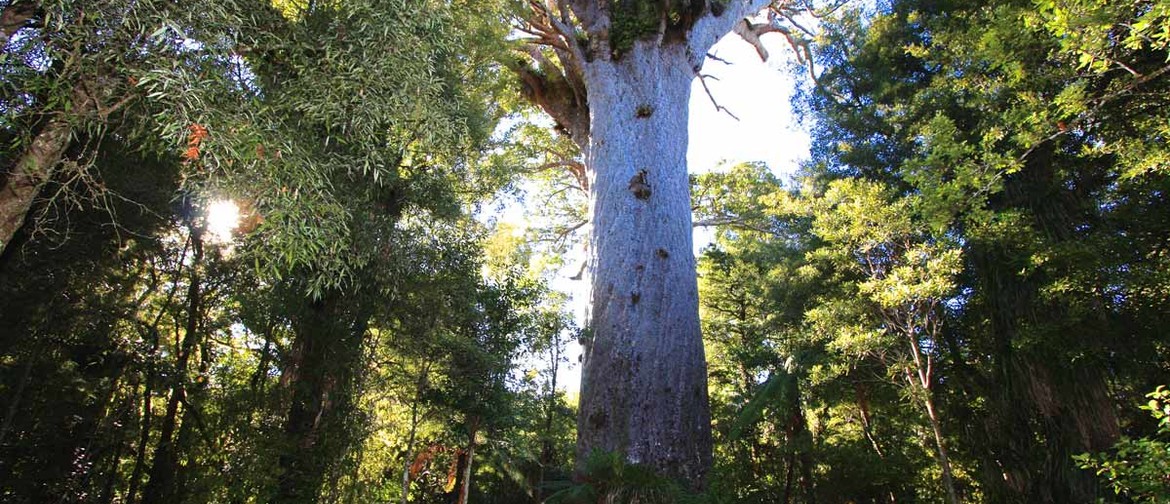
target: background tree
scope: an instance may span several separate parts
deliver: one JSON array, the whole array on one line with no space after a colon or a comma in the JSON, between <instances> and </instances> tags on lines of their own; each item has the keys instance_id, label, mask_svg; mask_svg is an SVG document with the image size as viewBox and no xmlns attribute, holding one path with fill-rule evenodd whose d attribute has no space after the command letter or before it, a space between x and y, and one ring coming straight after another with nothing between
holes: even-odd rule
<instances>
[{"instance_id":1,"label":"background tree","mask_svg":"<svg viewBox=\"0 0 1170 504\"><path fill-rule=\"evenodd\" d=\"M1124 237L1128 250L1114 249L1120 236L1135 236L1131 227L1162 214L1161 177L1147 170L1136 176L1131 163L1149 153L1150 138L1131 127L1159 114L1146 106L1164 99L1158 54L1165 49L1154 40L1121 44L1146 8L1128 7L1093 11L1102 16L1089 24L1118 31L1116 36L1093 41L1141 67L1136 76L1113 64L1107 72L1077 64L1083 56L1060 38L1061 9L1085 8L1082 4L1018 2L928 4L891 1L870 18L850 14L831 24L818 57L825 69L817 87L808 89L806 108L818 119L812 169L824 179L857 177L887 182L898 190L921 198L923 217L936 235L953 237L961 245L964 262L956 296L947 302L955 308L953 330L943 330L940 348L957 394L945 400L968 433L961 444L982 464L980 480L988 499L1086 502L1101 492L1091 475L1073 468L1070 455L1111 445L1127 420L1119 419L1116 404L1137 393L1130 388L1162 373L1147 357L1165 351L1157 338L1141 329L1147 299L1139 271L1160 256L1160 245ZM1117 221L1123 214L1134 218L1130 225ZM1145 347L1145 356L1129 352Z\"/></svg>"}]
</instances>

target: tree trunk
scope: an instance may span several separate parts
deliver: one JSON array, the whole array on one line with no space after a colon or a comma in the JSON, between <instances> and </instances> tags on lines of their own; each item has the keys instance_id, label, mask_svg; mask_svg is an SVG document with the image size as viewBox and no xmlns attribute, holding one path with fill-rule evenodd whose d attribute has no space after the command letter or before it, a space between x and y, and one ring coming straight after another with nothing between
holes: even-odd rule
<instances>
[{"instance_id":1,"label":"tree trunk","mask_svg":"<svg viewBox=\"0 0 1170 504\"><path fill-rule=\"evenodd\" d=\"M689 97L693 73L684 44L662 44L639 42L618 60L600 59L585 66L591 129L586 161L592 170L590 205L593 218L590 248L593 254L591 338L584 361L578 429L578 469L592 450L619 452L630 463L645 464L665 475L682 480L694 489L701 489L713 456L704 353L700 332L695 261L692 248L691 213L686 159Z\"/></svg>"},{"instance_id":2,"label":"tree trunk","mask_svg":"<svg viewBox=\"0 0 1170 504\"><path fill-rule=\"evenodd\" d=\"M176 263L176 268L166 300L159 310L150 326L146 327L143 336L151 343L145 373L142 406L141 425L135 458L125 502L134 503L137 495L145 465L145 459L152 428L154 383L159 373L154 364L158 355L161 340L161 336L158 329L162 318L167 312L170 304L178 288L191 240L187 239Z\"/></svg>"},{"instance_id":3,"label":"tree trunk","mask_svg":"<svg viewBox=\"0 0 1170 504\"><path fill-rule=\"evenodd\" d=\"M202 306L202 288L200 270L204 251L201 235L203 231L202 227L191 226L191 241L193 253L187 296L187 309L184 336L177 356L176 371L166 410L160 430L160 436L141 503L148 504L173 502L181 498L176 492L176 486L179 456L174 437L178 419L178 409L186 394L186 383L190 358L199 342L201 330Z\"/></svg>"},{"instance_id":4,"label":"tree trunk","mask_svg":"<svg viewBox=\"0 0 1170 504\"><path fill-rule=\"evenodd\" d=\"M21 378L16 388L11 397L7 398L8 402L8 408L4 418L3 423L0 427L0 445L2 445L4 440L7 436L18 413L24 391L29 383L35 359L35 355L28 355L21 374Z\"/></svg>"},{"instance_id":5,"label":"tree trunk","mask_svg":"<svg viewBox=\"0 0 1170 504\"><path fill-rule=\"evenodd\" d=\"M129 482L129 488L126 495L125 502L133 503L137 494L143 470L145 466L145 455L148 448L150 433L152 428L151 423L153 417L152 402L154 373L152 369L148 369L143 386L142 407L140 421L139 437L136 450L135 459ZM157 350L158 338L155 334L150 355L154 355Z\"/></svg>"},{"instance_id":6,"label":"tree trunk","mask_svg":"<svg viewBox=\"0 0 1170 504\"><path fill-rule=\"evenodd\" d=\"M922 394L922 398L931 426L936 445L943 486L946 492L948 504L958 504L959 500L955 489L952 469L942 433L941 425L933 399L933 369L932 358L929 354L924 356L916 331L909 331L906 335L910 350L910 354L915 365L914 372L906 368L906 377L910 389ZM931 334L931 341L938 342L937 334Z\"/></svg>"},{"instance_id":7,"label":"tree trunk","mask_svg":"<svg viewBox=\"0 0 1170 504\"><path fill-rule=\"evenodd\" d=\"M917 366L917 377L910 369L906 369L906 379L911 390L915 393L922 394L923 403L929 419L937 451L937 459L941 472L942 482L949 504L958 504L959 501L955 490L952 470L941 429L941 424L936 411L933 399L929 372L924 368L920 359L919 347L912 337L910 341L914 360Z\"/></svg>"},{"instance_id":8,"label":"tree trunk","mask_svg":"<svg viewBox=\"0 0 1170 504\"><path fill-rule=\"evenodd\" d=\"M873 430L870 418L868 397L865 392L864 386L859 382L854 382L854 389L855 395L858 405L863 433L880 459L885 461L885 456L873 434Z\"/></svg>"},{"instance_id":9,"label":"tree trunk","mask_svg":"<svg viewBox=\"0 0 1170 504\"><path fill-rule=\"evenodd\" d=\"M428 385L429 375L429 363L424 363L417 380L415 393L411 405L411 412L410 429L403 464L403 483L401 495L402 504L407 504L409 500L410 478L411 478L410 469L414 454L414 449L419 421L419 410L421 403L423 393Z\"/></svg>"},{"instance_id":10,"label":"tree trunk","mask_svg":"<svg viewBox=\"0 0 1170 504\"><path fill-rule=\"evenodd\" d=\"M60 119L55 119L48 122L42 130L35 136L27 149L4 179L0 191L0 253L2 253L18 230L23 226L25 219L42 187L52 176L72 137L72 128L68 122Z\"/></svg>"},{"instance_id":11,"label":"tree trunk","mask_svg":"<svg viewBox=\"0 0 1170 504\"><path fill-rule=\"evenodd\" d=\"M365 334L368 315L361 312L364 308L346 306L345 301L354 302L334 293L325 295L325 299L308 303L309 307L300 313L294 323L293 361L285 368L285 376L291 388L291 402L285 423L285 439L279 459L280 475L276 492L271 502L283 504L316 503L328 469L349 447L351 439L343 424L348 409L351 405L352 381L361 356L361 343Z\"/></svg>"},{"instance_id":12,"label":"tree trunk","mask_svg":"<svg viewBox=\"0 0 1170 504\"><path fill-rule=\"evenodd\" d=\"M928 389L924 391L926 395L924 402L931 424L936 444L944 488L947 493L947 499L950 504L958 504L959 500L955 489L952 470L941 429L941 425L935 409L931 391Z\"/></svg>"},{"instance_id":13,"label":"tree trunk","mask_svg":"<svg viewBox=\"0 0 1170 504\"><path fill-rule=\"evenodd\" d=\"M106 479L97 501L102 504L109 504L113 501L115 490L119 481L120 474L118 467L122 460L122 455L126 447L125 438L128 430L124 426L130 425L132 413L137 408L137 396L138 384L132 381L129 395L126 399L119 417L119 422L122 428L118 428L114 443L115 448L111 455L109 467L106 471Z\"/></svg>"},{"instance_id":14,"label":"tree trunk","mask_svg":"<svg viewBox=\"0 0 1170 504\"><path fill-rule=\"evenodd\" d=\"M469 500L470 483L473 472L472 471L476 443L475 439L477 434L479 423L479 418L474 418L470 420L467 446L465 452L465 462L462 468L462 472L456 504L468 504Z\"/></svg>"},{"instance_id":15,"label":"tree trunk","mask_svg":"<svg viewBox=\"0 0 1170 504\"><path fill-rule=\"evenodd\" d=\"M552 429L556 414L558 402L557 397L557 378L561 356L563 348L558 336L553 334L551 341L549 378L543 430L541 436L541 450L538 462L539 469L536 483L533 490L533 501L538 504L543 502L543 493L546 475L546 468L554 463L554 451Z\"/></svg>"}]
</instances>

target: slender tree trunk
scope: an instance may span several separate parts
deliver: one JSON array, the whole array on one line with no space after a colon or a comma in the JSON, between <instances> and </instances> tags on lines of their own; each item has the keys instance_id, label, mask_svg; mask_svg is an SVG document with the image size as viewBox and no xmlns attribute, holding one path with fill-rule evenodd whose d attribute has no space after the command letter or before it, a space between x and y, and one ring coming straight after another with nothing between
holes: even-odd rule
<instances>
[{"instance_id":1,"label":"slender tree trunk","mask_svg":"<svg viewBox=\"0 0 1170 504\"><path fill-rule=\"evenodd\" d=\"M692 244L690 199L686 160L689 94L693 76L685 45L639 42L618 60L598 60L586 66L591 124L587 163L592 169L590 204L593 218L590 248L593 254L591 338L584 361L578 428L578 468L594 449L621 453L628 462L646 464L663 474L680 479L695 489L702 488L713 457L704 352L700 333L696 273Z\"/></svg>"},{"instance_id":2,"label":"slender tree trunk","mask_svg":"<svg viewBox=\"0 0 1170 504\"><path fill-rule=\"evenodd\" d=\"M263 331L264 344L260 352L259 358L256 369L251 378L249 384L249 391L253 396L258 398L264 387L268 375L269 359L271 351L272 341L272 334L273 328L270 322ZM251 412L249 412L248 421L252 421Z\"/></svg>"},{"instance_id":3,"label":"slender tree trunk","mask_svg":"<svg viewBox=\"0 0 1170 504\"><path fill-rule=\"evenodd\" d=\"M801 467L801 485L804 491L805 497L805 503L810 504L815 504L816 500L816 496L813 476L812 471L812 462L811 457L807 452L803 452L799 455Z\"/></svg>"},{"instance_id":4,"label":"slender tree trunk","mask_svg":"<svg viewBox=\"0 0 1170 504\"><path fill-rule=\"evenodd\" d=\"M782 502L785 504L792 502L792 492L793 488L796 462L796 452L790 452L786 457L785 484Z\"/></svg>"},{"instance_id":5,"label":"slender tree trunk","mask_svg":"<svg viewBox=\"0 0 1170 504\"><path fill-rule=\"evenodd\" d=\"M176 366L177 374L172 385L148 481L142 499L142 504L159 504L172 502L181 498L176 492L179 455L175 441L175 430L178 423L178 409L186 394L187 373L191 356L199 342L201 333L202 287L200 268L204 254L202 239L202 227L191 226L191 239L193 254L187 296L186 320L183 339L178 352Z\"/></svg>"},{"instance_id":6,"label":"slender tree trunk","mask_svg":"<svg viewBox=\"0 0 1170 504\"><path fill-rule=\"evenodd\" d=\"M34 363L35 356L30 354L26 357L26 361L21 374L21 379L11 397L8 398L8 408L4 418L3 423L0 427L0 446L2 444L10 430L18 412L24 391L29 383Z\"/></svg>"},{"instance_id":7,"label":"slender tree trunk","mask_svg":"<svg viewBox=\"0 0 1170 504\"><path fill-rule=\"evenodd\" d=\"M186 459L183 463L176 466L175 487L175 494L182 499L189 499L190 485L191 480L197 468L198 453L195 449L195 435L197 431L207 439L206 427L203 423L198 408L206 391L206 384L205 380L200 380L184 391L184 407L180 430L175 444L180 452L186 455ZM207 377L210 369L211 357L206 340L202 340L199 345L200 357L196 372L198 377Z\"/></svg>"},{"instance_id":8,"label":"slender tree trunk","mask_svg":"<svg viewBox=\"0 0 1170 504\"><path fill-rule=\"evenodd\" d=\"M930 390L926 390L926 396L924 402L930 421L937 448L938 455L938 459L942 473L943 484L947 494L949 504L957 504L959 500L955 489L952 470L939 419L935 409L934 402Z\"/></svg>"},{"instance_id":9,"label":"slender tree trunk","mask_svg":"<svg viewBox=\"0 0 1170 504\"><path fill-rule=\"evenodd\" d=\"M98 503L107 504L112 502L119 478L118 466L126 446L125 439L127 429L118 427L115 442L115 449L111 456L111 461L102 490L98 498ZM134 379L131 383L130 396L126 399L119 417L119 423L123 426L129 425L132 413L137 405L137 397L138 385Z\"/></svg>"},{"instance_id":10,"label":"slender tree trunk","mask_svg":"<svg viewBox=\"0 0 1170 504\"><path fill-rule=\"evenodd\" d=\"M145 465L145 458L150 436L153 413L152 409L153 381L153 370L149 370L143 387L141 424L133 468L131 474L125 501L129 503L134 503ZM151 356L157 352L157 334L152 344Z\"/></svg>"},{"instance_id":11,"label":"slender tree trunk","mask_svg":"<svg viewBox=\"0 0 1170 504\"><path fill-rule=\"evenodd\" d=\"M475 438L477 434L479 423L479 418L473 418L469 423L469 430L466 450L465 451L465 463L462 468L462 475L456 504L468 504L470 487L476 442Z\"/></svg>"},{"instance_id":12,"label":"slender tree trunk","mask_svg":"<svg viewBox=\"0 0 1170 504\"><path fill-rule=\"evenodd\" d=\"M941 471L942 483L947 495L948 504L958 504L959 500L954 485L952 469L941 428L941 424L935 408L931 389L924 370L919 366L917 379L910 370L906 369L906 378L911 388L922 395L923 403L929 419L936 446L937 460ZM915 361L920 362L916 354ZM916 351L918 346L912 345Z\"/></svg>"},{"instance_id":13,"label":"slender tree trunk","mask_svg":"<svg viewBox=\"0 0 1170 504\"><path fill-rule=\"evenodd\" d=\"M417 429L419 422L419 409L421 402L422 395L428 382L429 363L424 363L417 382L415 393L411 406L411 413L410 428L406 450L406 455L403 462L403 469L402 504L407 504L409 499L410 477L410 468L414 454L413 451L417 433Z\"/></svg>"},{"instance_id":14,"label":"slender tree trunk","mask_svg":"<svg viewBox=\"0 0 1170 504\"><path fill-rule=\"evenodd\" d=\"M854 389L858 404L863 433L873 448L880 459L884 460L885 456L873 433L869 410L869 402L863 386L859 383L854 383Z\"/></svg>"},{"instance_id":15,"label":"slender tree trunk","mask_svg":"<svg viewBox=\"0 0 1170 504\"><path fill-rule=\"evenodd\" d=\"M906 335L915 367L914 372L906 369L906 378L911 389L916 389L921 394L934 436L942 477L942 481L949 504L958 504L958 499L954 484L952 469L941 428L941 424L933 400L933 370L932 357L928 355L924 356L915 334L912 330ZM931 340L938 341L937 334Z\"/></svg>"},{"instance_id":16,"label":"slender tree trunk","mask_svg":"<svg viewBox=\"0 0 1170 504\"><path fill-rule=\"evenodd\" d=\"M545 408L545 414L543 430L541 437L541 450L539 461L538 479L533 492L534 502L538 504L543 501L543 489L545 478L546 467L553 463L554 456L552 434L552 430L557 408L557 378L562 350L562 345L557 335L553 335L550 351L551 362L549 371L550 375L548 386L548 393Z\"/></svg>"},{"instance_id":17,"label":"slender tree trunk","mask_svg":"<svg viewBox=\"0 0 1170 504\"><path fill-rule=\"evenodd\" d=\"M403 504L407 504L409 500L410 480L410 468L412 461L413 449L417 431L417 398L415 402L412 406L412 414L410 429L406 451L406 455L403 462L403 469L401 499Z\"/></svg>"},{"instance_id":18,"label":"slender tree trunk","mask_svg":"<svg viewBox=\"0 0 1170 504\"><path fill-rule=\"evenodd\" d=\"M162 318L172 301L179 286L188 251L192 244L190 237L185 243L176 263L176 267L166 299L156 315L151 325L146 328L145 335L150 341L151 345L144 383L140 436L138 442L137 451L125 502L131 503L135 502L145 465L145 459L152 427L153 411L152 403L154 386L157 370L153 363L158 355L161 338L158 328Z\"/></svg>"}]
</instances>

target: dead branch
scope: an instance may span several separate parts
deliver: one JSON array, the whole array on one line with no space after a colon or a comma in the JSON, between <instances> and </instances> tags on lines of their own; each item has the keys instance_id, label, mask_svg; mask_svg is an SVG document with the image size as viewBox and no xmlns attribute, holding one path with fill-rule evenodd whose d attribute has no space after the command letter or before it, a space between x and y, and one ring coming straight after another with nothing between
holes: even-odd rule
<instances>
[{"instance_id":1,"label":"dead branch","mask_svg":"<svg viewBox=\"0 0 1170 504\"><path fill-rule=\"evenodd\" d=\"M724 112L736 121L740 121L740 119L728 109L717 102L707 84L706 80L707 78L718 79L710 75L698 73L696 71L696 76L699 78L700 82L711 102L717 111Z\"/></svg>"}]
</instances>

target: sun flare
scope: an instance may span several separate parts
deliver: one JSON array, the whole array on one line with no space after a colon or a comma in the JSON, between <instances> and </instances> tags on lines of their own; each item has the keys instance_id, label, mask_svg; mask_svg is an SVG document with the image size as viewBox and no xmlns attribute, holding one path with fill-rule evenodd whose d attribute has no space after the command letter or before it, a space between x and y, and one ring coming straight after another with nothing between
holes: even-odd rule
<instances>
[{"instance_id":1,"label":"sun flare","mask_svg":"<svg viewBox=\"0 0 1170 504\"><path fill-rule=\"evenodd\" d=\"M231 241L233 232L238 226L240 222L240 210L237 204L230 200L212 200L207 207L207 234L210 241L220 243L226 243Z\"/></svg>"}]
</instances>

